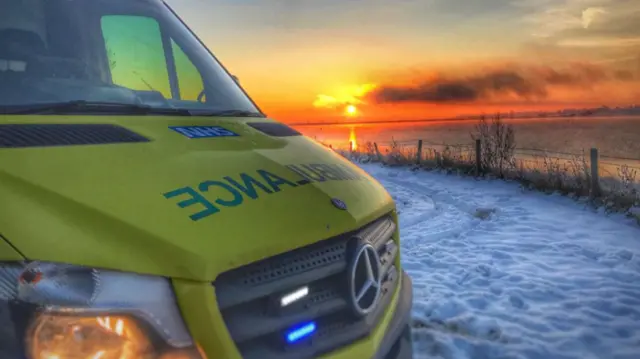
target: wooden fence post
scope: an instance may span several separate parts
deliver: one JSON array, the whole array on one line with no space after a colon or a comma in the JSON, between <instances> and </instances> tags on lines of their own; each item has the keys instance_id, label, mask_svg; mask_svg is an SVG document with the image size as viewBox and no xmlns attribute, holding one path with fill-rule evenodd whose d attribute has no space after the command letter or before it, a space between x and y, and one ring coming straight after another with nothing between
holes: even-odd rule
<instances>
[{"instance_id":1,"label":"wooden fence post","mask_svg":"<svg viewBox=\"0 0 640 359\"><path fill-rule=\"evenodd\" d=\"M480 139L476 139L475 143L476 161L476 176L480 176L482 172L482 153L481 155L482 148L482 144Z\"/></svg>"},{"instance_id":2,"label":"wooden fence post","mask_svg":"<svg viewBox=\"0 0 640 359\"><path fill-rule=\"evenodd\" d=\"M378 148L378 146L376 142L374 142L374 146L377 157L379 162L382 162L382 157L380 152Z\"/></svg>"},{"instance_id":3,"label":"wooden fence post","mask_svg":"<svg viewBox=\"0 0 640 359\"><path fill-rule=\"evenodd\" d=\"M417 151L416 164L419 165L420 165L423 142L422 140L418 140L418 146Z\"/></svg>"},{"instance_id":4,"label":"wooden fence post","mask_svg":"<svg viewBox=\"0 0 640 359\"><path fill-rule=\"evenodd\" d=\"M591 148L590 153L590 158L591 180L591 197L594 198L598 197L600 195L599 172L599 156L597 148Z\"/></svg>"}]
</instances>

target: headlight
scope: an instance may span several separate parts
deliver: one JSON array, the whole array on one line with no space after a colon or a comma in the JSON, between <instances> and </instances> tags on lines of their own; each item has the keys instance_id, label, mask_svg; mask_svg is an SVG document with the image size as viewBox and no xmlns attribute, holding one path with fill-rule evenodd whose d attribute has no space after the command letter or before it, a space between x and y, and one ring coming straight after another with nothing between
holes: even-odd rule
<instances>
[{"instance_id":1,"label":"headlight","mask_svg":"<svg viewBox=\"0 0 640 359\"><path fill-rule=\"evenodd\" d=\"M179 312L170 282L165 278L103 270L59 264L33 262L26 264L0 263L0 359L200 359L205 358L194 344Z\"/></svg>"}]
</instances>

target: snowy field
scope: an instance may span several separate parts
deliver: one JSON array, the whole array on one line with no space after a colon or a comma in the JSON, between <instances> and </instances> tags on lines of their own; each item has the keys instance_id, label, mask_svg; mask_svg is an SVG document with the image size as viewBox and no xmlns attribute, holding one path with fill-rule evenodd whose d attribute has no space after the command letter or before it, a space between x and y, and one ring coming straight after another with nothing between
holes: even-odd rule
<instances>
[{"instance_id":1,"label":"snowy field","mask_svg":"<svg viewBox=\"0 0 640 359\"><path fill-rule=\"evenodd\" d=\"M517 184L473 179L435 173L386 168L371 164L360 166L380 181L396 200L400 215L404 267L411 276L414 284L414 334L416 358L504 359L513 358L640 359L640 228L624 217L609 217L566 198L522 191Z\"/></svg>"}]
</instances>

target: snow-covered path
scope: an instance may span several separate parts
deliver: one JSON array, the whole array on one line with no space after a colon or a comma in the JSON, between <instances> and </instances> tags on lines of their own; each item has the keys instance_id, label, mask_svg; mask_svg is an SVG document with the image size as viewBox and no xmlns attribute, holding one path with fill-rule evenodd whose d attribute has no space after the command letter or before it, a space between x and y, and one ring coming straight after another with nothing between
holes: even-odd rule
<instances>
[{"instance_id":1,"label":"snow-covered path","mask_svg":"<svg viewBox=\"0 0 640 359\"><path fill-rule=\"evenodd\" d=\"M360 165L387 188L396 200L400 214L404 266L414 281L414 337L417 358L439 358L498 359L517 358L640 359L640 228L623 218L608 218L566 198L522 191L517 185L496 181L482 181L433 173L384 168L376 165ZM478 208L496 211L484 220L474 216Z\"/></svg>"}]
</instances>

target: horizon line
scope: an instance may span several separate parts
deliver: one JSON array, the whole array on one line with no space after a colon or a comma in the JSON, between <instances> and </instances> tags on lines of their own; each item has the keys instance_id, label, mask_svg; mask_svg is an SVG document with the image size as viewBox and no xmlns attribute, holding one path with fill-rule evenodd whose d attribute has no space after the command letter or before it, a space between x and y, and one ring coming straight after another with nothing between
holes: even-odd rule
<instances>
[{"instance_id":1,"label":"horizon line","mask_svg":"<svg viewBox=\"0 0 640 359\"><path fill-rule=\"evenodd\" d=\"M343 125L356 125L379 124L417 123L428 122L454 122L477 121L483 118L488 119L495 118L496 114L488 115L473 115L462 117L433 118L427 119L397 120L371 120L354 122L334 121L336 120L321 122L297 122L285 123L291 126L319 126L324 125L328 126ZM548 113L543 116L537 115L511 117L509 114L500 114L500 118L505 119L519 120L562 118L593 118L610 116L611 117L636 117L639 115L633 114L626 114L594 115L564 115L556 114L553 116Z\"/></svg>"}]
</instances>

